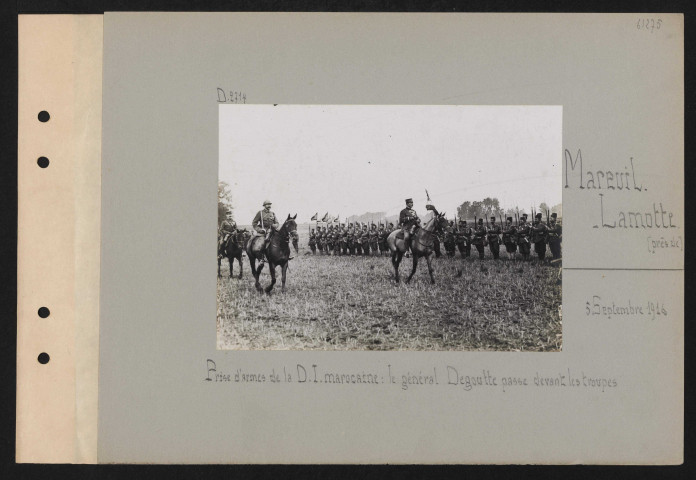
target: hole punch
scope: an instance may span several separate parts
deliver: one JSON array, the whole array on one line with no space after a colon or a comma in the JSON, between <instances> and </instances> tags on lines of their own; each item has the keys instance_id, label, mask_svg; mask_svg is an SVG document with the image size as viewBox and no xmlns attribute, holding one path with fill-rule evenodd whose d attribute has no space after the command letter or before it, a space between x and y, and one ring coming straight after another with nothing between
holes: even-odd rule
<instances>
[{"instance_id":1,"label":"hole punch","mask_svg":"<svg viewBox=\"0 0 696 480\"><path fill-rule=\"evenodd\" d=\"M50 314L50 310L46 307L40 307L38 310L38 314L40 318L47 318Z\"/></svg>"},{"instance_id":2,"label":"hole punch","mask_svg":"<svg viewBox=\"0 0 696 480\"><path fill-rule=\"evenodd\" d=\"M38 117L39 121L44 123L49 121L50 117L50 115L47 111L43 110L44 111L39 112Z\"/></svg>"},{"instance_id":3,"label":"hole punch","mask_svg":"<svg viewBox=\"0 0 696 480\"><path fill-rule=\"evenodd\" d=\"M43 168L47 168L49 165L49 159L46 157L42 156L37 159L37 163L39 167Z\"/></svg>"},{"instance_id":4,"label":"hole punch","mask_svg":"<svg viewBox=\"0 0 696 480\"><path fill-rule=\"evenodd\" d=\"M43 352L38 356L38 362L43 365L47 364L49 362L50 358L50 357L47 353Z\"/></svg>"}]
</instances>

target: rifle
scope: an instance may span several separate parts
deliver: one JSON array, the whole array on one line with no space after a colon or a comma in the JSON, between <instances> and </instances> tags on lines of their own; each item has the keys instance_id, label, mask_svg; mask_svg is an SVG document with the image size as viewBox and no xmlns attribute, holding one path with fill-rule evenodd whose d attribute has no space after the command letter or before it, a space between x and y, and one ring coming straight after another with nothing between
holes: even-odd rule
<instances>
[{"instance_id":1,"label":"rifle","mask_svg":"<svg viewBox=\"0 0 696 480\"><path fill-rule=\"evenodd\" d=\"M550 226L549 214L549 210L547 208L546 212L547 226Z\"/></svg>"}]
</instances>

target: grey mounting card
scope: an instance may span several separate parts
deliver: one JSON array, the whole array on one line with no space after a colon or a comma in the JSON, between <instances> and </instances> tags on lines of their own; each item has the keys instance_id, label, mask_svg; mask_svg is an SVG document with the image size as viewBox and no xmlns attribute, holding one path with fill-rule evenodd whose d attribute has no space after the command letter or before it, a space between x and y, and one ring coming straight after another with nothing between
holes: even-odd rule
<instances>
[{"instance_id":1,"label":"grey mounting card","mask_svg":"<svg viewBox=\"0 0 696 480\"><path fill-rule=\"evenodd\" d=\"M101 43L102 21L68 18L53 37L38 18L20 20L20 117L20 215L18 361L18 461L113 463L676 464L683 462L684 326L684 18L677 14L510 14L106 13L103 18L103 62L85 46L86 30ZM489 245L466 258L450 240L460 232L458 221L505 221L548 211L562 220L562 260L512 259L502 243L498 260ZM283 294L280 266L271 295L257 292L247 251L242 257L242 278L231 278L226 258L217 274L218 232L229 228L226 212L239 228L267 230L269 219L277 221L276 247L291 256ZM423 256L410 283L397 284L390 250L358 256L357 238L370 242L371 223L398 223L409 197L421 221L417 248L435 248L435 233L441 232L441 256L432 253L433 281ZM48 77L27 52L50 52L52 56L69 72L60 78L75 88L56 90L29 81ZM46 231L62 261L51 265L34 234L45 219L65 218L66 229ZM333 251L316 250L317 228L333 227ZM38 348L51 348L47 366L35 362ZM413 259L404 257L399 265L402 281L409 275ZM29 49L33 28L42 31L40 48ZM349 223L353 252L334 249L348 236ZM37 307L52 307L49 319L36 321ZM51 110L51 122L38 124L36 111ZM271 282L267 263L259 276L262 288ZM52 159L47 170L36 166L40 154ZM277 218L262 216L266 199Z\"/></svg>"}]
</instances>

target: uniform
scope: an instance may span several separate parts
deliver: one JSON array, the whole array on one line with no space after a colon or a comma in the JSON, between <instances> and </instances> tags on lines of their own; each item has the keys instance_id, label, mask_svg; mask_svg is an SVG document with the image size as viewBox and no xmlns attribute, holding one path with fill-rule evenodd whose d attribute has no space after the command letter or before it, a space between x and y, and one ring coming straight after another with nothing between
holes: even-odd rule
<instances>
[{"instance_id":1,"label":"uniform","mask_svg":"<svg viewBox=\"0 0 696 480\"><path fill-rule=\"evenodd\" d=\"M524 260L528 260L531 249L530 238L530 226L526 222L526 218L522 217L520 225L516 228L517 244L518 248Z\"/></svg>"},{"instance_id":2,"label":"uniform","mask_svg":"<svg viewBox=\"0 0 696 480\"><path fill-rule=\"evenodd\" d=\"M316 247L317 243L316 234L313 228L310 233L308 244L313 254L316 254Z\"/></svg>"},{"instance_id":3,"label":"uniform","mask_svg":"<svg viewBox=\"0 0 696 480\"><path fill-rule=\"evenodd\" d=\"M467 226L467 222L465 220L461 220L460 222L459 228L456 234L456 243L461 254L463 258L470 257L471 251L472 229Z\"/></svg>"},{"instance_id":4,"label":"uniform","mask_svg":"<svg viewBox=\"0 0 696 480\"><path fill-rule=\"evenodd\" d=\"M560 224L558 224L556 219L557 217L556 213L551 214L551 220L550 224L548 228L548 242L551 253L554 260L561 258L561 246L562 228Z\"/></svg>"},{"instance_id":5,"label":"uniform","mask_svg":"<svg viewBox=\"0 0 696 480\"><path fill-rule=\"evenodd\" d=\"M547 225L542 220L542 214L538 213L536 216L536 222L531 228L531 240L534 245L534 248L539 260L544 260L546 252L547 235L548 233Z\"/></svg>"},{"instance_id":6,"label":"uniform","mask_svg":"<svg viewBox=\"0 0 696 480\"><path fill-rule=\"evenodd\" d=\"M500 239L501 229L500 225L495 223L495 217L491 217L491 224L488 230L487 239L488 239L489 247L494 259L499 259L500 243Z\"/></svg>"},{"instance_id":7,"label":"uniform","mask_svg":"<svg viewBox=\"0 0 696 480\"><path fill-rule=\"evenodd\" d=\"M263 204L264 208L257 213L252 221L252 228L259 234L265 234L264 245L264 250L267 248L274 230L278 229L279 225L275 215L270 209L271 201L265 200Z\"/></svg>"},{"instance_id":8,"label":"uniform","mask_svg":"<svg viewBox=\"0 0 696 480\"><path fill-rule=\"evenodd\" d=\"M230 236L235 234L237 230L236 223L230 219L226 219L221 222L219 229L218 252L218 256L221 257L223 248L225 243Z\"/></svg>"},{"instance_id":9,"label":"uniform","mask_svg":"<svg viewBox=\"0 0 696 480\"><path fill-rule=\"evenodd\" d=\"M400 212L399 219L399 224L404 234L404 239L407 249L410 247L410 237L415 231L416 227L421 223L416 211L412 207L413 203L412 199L406 199L407 207Z\"/></svg>"},{"instance_id":10,"label":"uniform","mask_svg":"<svg viewBox=\"0 0 696 480\"><path fill-rule=\"evenodd\" d=\"M476 248L478 252L480 260L484 260L484 248L487 243L486 237L487 231L483 224L483 220L479 218L478 225L475 227L473 236L472 243Z\"/></svg>"},{"instance_id":11,"label":"uniform","mask_svg":"<svg viewBox=\"0 0 696 480\"><path fill-rule=\"evenodd\" d=\"M369 238L370 250L373 255L377 254L379 250L379 237L376 225L372 223L371 228L369 234Z\"/></svg>"},{"instance_id":12,"label":"uniform","mask_svg":"<svg viewBox=\"0 0 696 480\"><path fill-rule=\"evenodd\" d=\"M455 238L455 230L454 223L450 222L448 226L445 228L444 235L444 243L446 252L448 256L453 257L455 254L456 243Z\"/></svg>"},{"instance_id":13,"label":"uniform","mask_svg":"<svg viewBox=\"0 0 696 480\"><path fill-rule=\"evenodd\" d=\"M516 227L512 223L512 217L508 217L507 222L505 226L502 231L502 240L504 244L509 255L516 253L517 249Z\"/></svg>"}]
</instances>

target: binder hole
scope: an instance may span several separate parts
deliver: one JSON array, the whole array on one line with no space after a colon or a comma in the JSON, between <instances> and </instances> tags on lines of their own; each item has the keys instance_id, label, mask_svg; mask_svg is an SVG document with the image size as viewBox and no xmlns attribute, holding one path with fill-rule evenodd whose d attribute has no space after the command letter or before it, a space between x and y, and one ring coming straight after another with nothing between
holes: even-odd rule
<instances>
[{"instance_id":1,"label":"binder hole","mask_svg":"<svg viewBox=\"0 0 696 480\"><path fill-rule=\"evenodd\" d=\"M49 362L50 358L48 354L44 352L38 355L38 362L43 365L47 364Z\"/></svg>"},{"instance_id":2,"label":"binder hole","mask_svg":"<svg viewBox=\"0 0 696 480\"><path fill-rule=\"evenodd\" d=\"M39 157L37 161L38 166L42 168L46 168L49 166L49 162L50 163L48 158L41 156L43 157Z\"/></svg>"},{"instance_id":3,"label":"binder hole","mask_svg":"<svg viewBox=\"0 0 696 480\"><path fill-rule=\"evenodd\" d=\"M38 118L40 122L45 122L49 121L50 117L50 114L46 111L42 111L38 113Z\"/></svg>"},{"instance_id":4,"label":"binder hole","mask_svg":"<svg viewBox=\"0 0 696 480\"><path fill-rule=\"evenodd\" d=\"M50 310L46 307L42 307L38 309L38 313L39 317L43 318L47 318L50 314Z\"/></svg>"}]
</instances>

